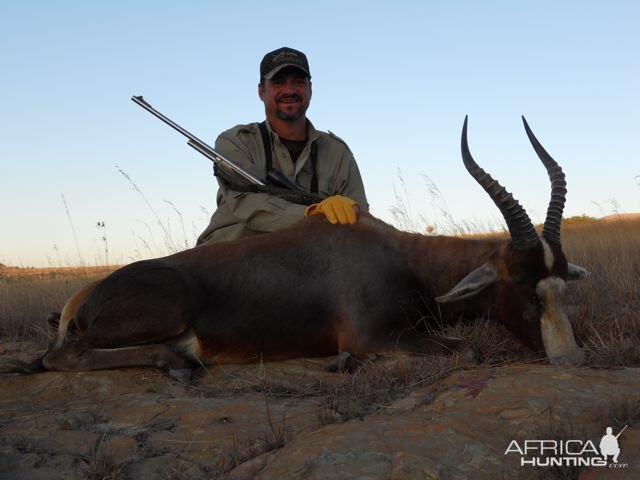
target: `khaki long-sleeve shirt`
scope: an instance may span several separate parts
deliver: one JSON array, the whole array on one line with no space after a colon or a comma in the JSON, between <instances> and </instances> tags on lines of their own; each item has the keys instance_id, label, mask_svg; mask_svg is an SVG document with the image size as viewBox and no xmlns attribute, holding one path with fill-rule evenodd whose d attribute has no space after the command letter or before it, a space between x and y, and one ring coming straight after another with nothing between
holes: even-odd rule
<instances>
[{"instance_id":1,"label":"khaki long-sleeve shirt","mask_svg":"<svg viewBox=\"0 0 640 480\"><path fill-rule=\"evenodd\" d=\"M310 154L312 142L316 142L317 154L316 172L318 183L318 193L322 198L340 194L356 201L361 209L367 211L368 205L361 177L353 155L346 144L333 134L318 131L307 121L307 142L297 161L293 162L287 149L267 123L272 142L272 165L293 181L310 193L312 172ZM229 189L220 180L217 198L217 208L212 217L209 225L198 238L197 245L236 239L241 237L274 231L285 227L303 218L306 206L292 203L274 195L262 193L239 192ZM266 157L258 122L234 127L220 134L215 143L215 150L256 176L265 179Z\"/></svg>"}]
</instances>

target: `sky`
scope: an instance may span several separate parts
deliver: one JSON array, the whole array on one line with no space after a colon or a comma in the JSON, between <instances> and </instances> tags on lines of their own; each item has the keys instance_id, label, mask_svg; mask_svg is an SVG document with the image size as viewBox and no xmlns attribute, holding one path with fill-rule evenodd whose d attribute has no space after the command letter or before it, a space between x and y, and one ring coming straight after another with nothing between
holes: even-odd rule
<instances>
[{"instance_id":1,"label":"sky","mask_svg":"<svg viewBox=\"0 0 640 480\"><path fill-rule=\"evenodd\" d=\"M334 132L348 143L358 162L373 215L403 227L447 234L454 226L484 229L502 226L498 210L462 166L459 137L465 115L469 115L469 144L476 161L514 194L535 222L543 221L549 197L548 177L528 142L520 117L524 115L541 142L562 166L569 182L565 217L640 211L640 151L637 146L640 127L640 4L636 1L351 1L298 2L216 1L43 1L0 2L0 263L25 267L124 263L192 246L215 209L216 184L209 161L187 146L183 137L130 101L131 95L141 95L157 109L212 146L218 134L234 125L264 120L264 108L257 95L259 63L265 53L285 45L304 51L309 58L314 92L308 115L317 129ZM401 222L393 211L401 208L410 219Z\"/></svg>"}]
</instances>

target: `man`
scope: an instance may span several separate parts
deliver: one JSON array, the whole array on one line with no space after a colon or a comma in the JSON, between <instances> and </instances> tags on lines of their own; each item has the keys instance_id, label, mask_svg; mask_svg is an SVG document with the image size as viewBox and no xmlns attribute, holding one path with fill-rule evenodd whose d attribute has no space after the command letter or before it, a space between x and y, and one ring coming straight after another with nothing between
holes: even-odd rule
<instances>
[{"instance_id":1,"label":"man","mask_svg":"<svg viewBox=\"0 0 640 480\"><path fill-rule=\"evenodd\" d=\"M272 165L307 192L319 195L324 200L308 207L290 202L276 195L234 190L224 181L219 179L218 206L208 226L198 239L197 245L236 239L241 237L274 231L285 227L305 217L324 214L329 222L345 224L357 222L358 209L368 211L368 205L361 177L355 160L347 145L333 134L317 131L306 116L312 93L310 69L305 54L293 49L284 47L265 55L260 65L260 79L258 94L265 106L266 122L239 125L219 135L215 144L215 150L258 177L264 178Z\"/></svg>"},{"instance_id":2,"label":"man","mask_svg":"<svg viewBox=\"0 0 640 480\"><path fill-rule=\"evenodd\" d=\"M607 427L606 431L606 435L603 436L600 442L599 447L602 455L605 461L609 455L613 456L613 462L617 464L620 451L618 442L617 437L612 434L612 427Z\"/></svg>"}]
</instances>

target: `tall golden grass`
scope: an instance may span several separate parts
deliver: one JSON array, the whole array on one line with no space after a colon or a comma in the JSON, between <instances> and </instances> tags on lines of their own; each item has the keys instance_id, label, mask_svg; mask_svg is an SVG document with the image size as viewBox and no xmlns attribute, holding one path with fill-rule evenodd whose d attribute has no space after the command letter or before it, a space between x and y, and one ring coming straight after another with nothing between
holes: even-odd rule
<instances>
[{"instance_id":1,"label":"tall golden grass","mask_svg":"<svg viewBox=\"0 0 640 480\"><path fill-rule=\"evenodd\" d=\"M103 277L118 267L115 266L96 267L29 268L0 268L0 338L7 340L25 340L46 343L48 333L47 318L51 312L60 312L67 298L76 290L90 282Z\"/></svg>"},{"instance_id":2,"label":"tall golden grass","mask_svg":"<svg viewBox=\"0 0 640 480\"><path fill-rule=\"evenodd\" d=\"M576 335L588 350L593 365L605 367L618 366L640 366L640 219L622 219L587 222L564 229L563 242L565 252L569 260L588 269L591 274L588 278L571 286L568 299L574 310L572 318Z\"/></svg>"},{"instance_id":3,"label":"tall golden grass","mask_svg":"<svg viewBox=\"0 0 640 480\"><path fill-rule=\"evenodd\" d=\"M587 279L570 284L568 299L569 310L578 342L586 348L591 365L605 368L616 366L640 366L640 220L600 221L589 219L581 222L565 222L562 233L564 251L570 261L586 268L591 273ZM73 269L0 269L0 338L7 340L25 340L41 342L45 346L47 339L47 315L53 311L60 311L65 301L74 290L87 283L104 276L117 267L98 267ZM479 322L475 327L459 329L458 334L482 342L481 349L485 349L490 362L516 361L522 350L504 341L504 332L486 322Z\"/></svg>"}]
</instances>

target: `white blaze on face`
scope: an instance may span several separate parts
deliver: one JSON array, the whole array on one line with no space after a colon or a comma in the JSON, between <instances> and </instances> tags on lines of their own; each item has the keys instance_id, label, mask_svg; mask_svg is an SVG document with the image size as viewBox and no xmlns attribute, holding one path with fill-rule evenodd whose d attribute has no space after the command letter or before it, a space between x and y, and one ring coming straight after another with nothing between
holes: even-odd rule
<instances>
[{"instance_id":1,"label":"white blaze on face","mask_svg":"<svg viewBox=\"0 0 640 480\"><path fill-rule=\"evenodd\" d=\"M566 289L566 283L558 277L549 277L540 281L536 288L536 292L543 305L543 312L540 318L542 338L546 354L553 365L576 366L584 363L584 353L576 344L572 327L565 310L563 300Z\"/></svg>"},{"instance_id":2,"label":"white blaze on face","mask_svg":"<svg viewBox=\"0 0 640 480\"><path fill-rule=\"evenodd\" d=\"M545 265L549 271L550 270L551 270L554 264L555 260L555 258L552 251L550 247L544 238L540 237L541 242L544 250L544 257Z\"/></svg>"},{"instance_id":3,"label":"white blaze on face","mask_svg":"<svg viewBox=\"0 0 640 480\"><path fill-rule=\"evenodd\" d=\"M540 281L536 287L536 292L543 306L543 311L540 322L543 344L547 356L553 365L581 365L584 361L584 352L577 346L571 324L567 316L564 304L564 298L567 287L566 282L557 277L549 277ZM545 240L541 238L545 256L545 264L550 271L555 261L553 253Z\"/></svg>"}]
</instances>

